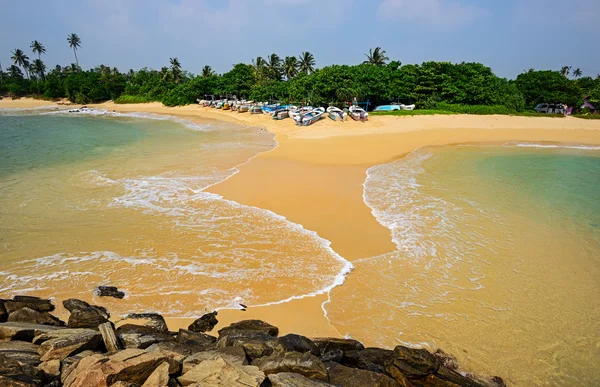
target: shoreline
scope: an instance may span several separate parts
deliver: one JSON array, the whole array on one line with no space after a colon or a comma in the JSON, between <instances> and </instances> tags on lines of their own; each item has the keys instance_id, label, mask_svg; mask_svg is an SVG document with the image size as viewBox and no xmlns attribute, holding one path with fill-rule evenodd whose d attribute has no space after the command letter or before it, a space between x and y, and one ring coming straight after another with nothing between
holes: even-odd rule
<instances>
[{"instance_id":1,"label":"shoreline","mask_svg":"<svg viewBox=\"0 0 600 387\"><path fill-rule=\"evenodd\" d=\"M330 248L349 262L384 254L396 250L390 230L378 223L364 199L363 185L369 168L395 161L424 146L470 144L497 144L512 142L600 145L600 121L571 118L559 119L538 117L486 116L421 116L409 117L375 116L368 123L322 121L310 127L297 128L289 120L275 121L266 116L223 111L191 105L177 108L167 108L158 103L127 105L105 103L88 107L125 112L142 112L179 117L186 120L211 119L264 128L275 135L278 146L271 150L260 153L237 167L238 172L206 190L236 202L268 210L280 215L331 242ZM223 309L219 311L219 328L242 319L262 319L278 326L283 333L293 332L309 336L344 336L350 332L341 332L326 318L324 305L330 298L326 293L314 296L306 295L297 300L251 308L244 312L236 309ZM169 329L186 328L194 318L168 318ZM27 101L27 106L4 106L4 101L0 101L0 108L34 108L34 101ZM373 343L363 340L368 347Z\"/></svg>"}]
</instances>

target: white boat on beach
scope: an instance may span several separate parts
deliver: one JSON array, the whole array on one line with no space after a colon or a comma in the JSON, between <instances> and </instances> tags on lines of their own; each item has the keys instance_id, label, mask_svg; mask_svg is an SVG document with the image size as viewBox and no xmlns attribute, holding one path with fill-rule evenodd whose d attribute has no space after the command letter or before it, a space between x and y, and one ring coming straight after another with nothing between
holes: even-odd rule
<instances>
[{"instance_id":1,"label":"white boat on beach","mask_svg":"<svg viewBox=\"0 0 600 387\"><path fill-rule=\"evenodd\" d=\"M335 121L344 121L346 118L346 113L342 110L341 109L334 106L331 106L327 108L327 110L329 118Z\"/></svg>"},{"instance_id":2,"label":"white boat on beach","mask_svg":"<svg viewBox=\"0 0 600 387\"><path fill-rule=\"evenodd\" d=\"M305 106L303 107L294 107L294 109L290 109L290 113L289 114L292 119L296 121L298 117L300 117L314 110L314 108L310 106Z\"/></svg>"},{"instance_id":3,"label":"white boat on beach","mask_svg":"<svg viewBox=\"0 0 600 387\"><path fill-rule=\"evenodd\" d=\"M352 119L356 121L360 121L365 122L363 121L368 121L368 113L363 109L357 105L354 105L349 108L349 114Z\"/></svg>"},{"instance_id":4,"label":"white boat on beach","mask_svg":"<svg viewBox=\"0 0 600 387\"><path fill-rule=\"evenodd\" d=\"M303 115L296 116L295 121L297 125L304 126L308 126L323 118L325 113L325 108L320 107L315 109Z\"/></svg>"},{"instance_id":5,"label":"white boat on beach","mask_svg":"<svg viewBox=\"0 0 600 387\"><path fill-rule=\"evenodd\" d=\"M272 114L272 118L275 120L281 120L290 117L290 109L287 107L283 108L281 108L277 110L275 110Z\"/></svg>"}]
</instances>

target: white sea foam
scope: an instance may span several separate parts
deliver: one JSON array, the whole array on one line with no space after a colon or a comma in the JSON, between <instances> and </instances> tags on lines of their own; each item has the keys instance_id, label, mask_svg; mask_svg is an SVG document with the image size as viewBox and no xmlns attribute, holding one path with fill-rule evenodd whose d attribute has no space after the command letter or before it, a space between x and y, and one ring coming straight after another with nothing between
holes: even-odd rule
<instances>
[{"instance_id":1,"label":"white sea foam","mask_svg":"<svg viewBox=\"0 0 600 387\"><path fill-rule=\"evenodd\" d=\"M526 147L531 148L545 148L556 149L554 148L563 149L567 149L588 150L600 150L600 146L586 145L580 144L582 145L572 144L554 144L532 143L508 143L504 146Z\"/></svg>"},{"instance_id":2,"label":"white sea foam","mask_svg":"<svg viewBox=\"0 0 600 387\"><path fill-rule=\"evenodd\" d=\"M203 294L203 305L212 309L239 308L240 301L251 306L278 304L326 293L343 283L347 274L352 270L352 264L331 249L331 243L310 230L270 211L241 204L204 191L209 187L224 181L238 173L240 166L251 161L257 154L243 163L227 170L207 170L197 175L177 176L171 174L115 179L93 170L75 177L78 182L85 181L84 187L122 187L126 193L114 198L110 206L138 209L150 215L170 217L176 229L197 231L211 248L200 252L198 257L162 256L149 249L131 256L124 256L112 251L102 251L58 254L19 263L19 268L10 268L6 277L12 281L8 288L14 294L46 281L74 281L84 285L120 281L144 292L131 292L130 297L135 300L150 297L170 297L171 303L162 310L164 314L192 317L202 314L205 310L190 309L190 305L181 305L176 295L190 295L189 281L214 284L209 288L194 290L193 295ZM272 280L279 277L284 284L287 278L305 278L312 288L289 288L297 293L277 299L272 295L254 294L250 288L225 291L217 286L229 282L241 283ZM116 113L94 109L82 113L50 112L46 114L83 114L101 116L122 116L151 119L170 120L182 123L179 118L141 113ZM155 283L152 278L153 273L164 273L170 277L184 280ZM291 260L280 246L293 242L298 256ZM45 273L55 268L56 277L27 275L41 268ZM223 229L239 230L239 235L223 235ZM236 141L225 144L229 148L244 145ZM253 237L246 241L245 232L251 232ZM253 248L259 242L264 246L260 249ZM0 287L6 283L0 279ZM143 269L133 271L137 266Z\"/></svg>"}]
</instances>

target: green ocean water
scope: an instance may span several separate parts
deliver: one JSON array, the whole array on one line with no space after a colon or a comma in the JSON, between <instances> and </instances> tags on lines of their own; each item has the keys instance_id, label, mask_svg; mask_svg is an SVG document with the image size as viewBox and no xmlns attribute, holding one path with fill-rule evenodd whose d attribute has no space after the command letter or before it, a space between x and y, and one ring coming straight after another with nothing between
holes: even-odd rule
<instances>
[{"instance_id":1,"label":"green ocean water","mask_svg":"<svg viewBox=\"0 0 600 387\"><path fill-rule=\"evenodd\" d=\"M423 345L433 350L440 348L457 356L462 368L484 375L500 375L510 385L528 386L549 385L594 386L600 382L600 252L600 147L553 144L511 143L508 144L425 147L397 161L369 169L364 191L365 201L379 222L388 229L397 248L395 252L354 262L356 268L342 287L333 290L326 312L341 333L379 345L391 347L397 344Z\"/></svg>"}]
</instances>

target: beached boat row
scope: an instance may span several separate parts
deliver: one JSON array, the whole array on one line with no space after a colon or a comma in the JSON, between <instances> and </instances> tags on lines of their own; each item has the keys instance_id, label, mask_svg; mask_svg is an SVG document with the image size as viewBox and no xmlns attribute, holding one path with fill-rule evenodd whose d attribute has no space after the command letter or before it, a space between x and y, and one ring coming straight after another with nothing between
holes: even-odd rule
<instances>
[{"instance_id":1,"label":"beached boat row","mask_svg":"<svg viewBox=\"0 0 600 387\"><path fill-rule=\"evenodd\" d=\"M354 120L363 122L368 120L368 113L360 107L355 105L347 109L341 109L334 106L330 106L326 109L322 107L302 106L274 104L270 104L266 102L259 102L233 99L235 100L223 99L220 100L212 99L197 100L201 106L224 110L234 111L242 113L270 115L275 120L292 119L296 125L303 126L308 126L326 117L336 121L344 121L349 117Z\"/></svg>"}]
</instances>

